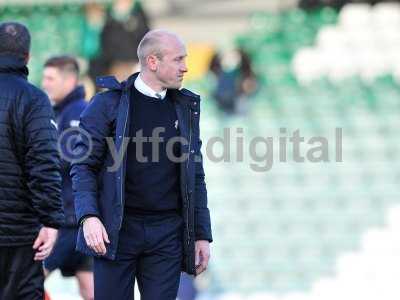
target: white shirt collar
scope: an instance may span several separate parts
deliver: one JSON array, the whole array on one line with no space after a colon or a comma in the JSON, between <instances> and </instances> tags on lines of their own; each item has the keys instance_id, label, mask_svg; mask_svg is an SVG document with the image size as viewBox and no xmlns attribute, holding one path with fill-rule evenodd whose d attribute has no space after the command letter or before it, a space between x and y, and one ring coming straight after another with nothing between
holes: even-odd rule
<instances>
[{"instance_id":1,"label":"white shirt collar","mask_svg":"<svg viewBox=\"0 0 400 300\"><path fill-rule=\"evenodd\" d=\"M141 93L147 96L149 96L155 98L159 98L164 99L166 95L167 91L167 89L165 89L162 91L157 93L144 82L139 74L136 79L134 83L135 88Z\"/></svg>"}]
</instances>

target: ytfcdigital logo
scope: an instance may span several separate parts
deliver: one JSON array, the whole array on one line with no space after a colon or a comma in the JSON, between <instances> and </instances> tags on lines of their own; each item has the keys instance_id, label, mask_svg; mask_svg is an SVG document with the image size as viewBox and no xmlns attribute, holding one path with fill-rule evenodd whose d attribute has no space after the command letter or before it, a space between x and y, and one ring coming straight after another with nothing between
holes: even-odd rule
<instances>
[{"instance_id":1,"label":"ytfcdigital logo","mask_svg":"<svg viewBox=\"0 0 400 300\"><path fill-rule=\"evenodd\" d=\"M223 128L223 136L215 136L203 141L203 152L209 161L215 163L228 162L245 163L245 156L250 158L249 167L256 172L265 172L271 170L275 161L284 163L290 161L287 157L291 156L291 161L298 163L339 162L343 162L342 155L342 128L334 128L334 136L330 141L327 137L319 136L312 136L307 139L300 134L300 129L296 129L289 136L286 128L279 128L279 137L271 137L256 136L246 139L243 128ZM202 160L198 145L189 145L189 141L183 137L179 136L171 138L166 141L161 135L165 132L165 127L157 127L152 132L151 136L143 136L143 130L137 131L134 137L123 137L119 147L116 146L115 137L105 137L104 141L96 140L106 148L113 160L113 164L106 169L113 173L120 167L127 152L129 143L135 143L135 153L128 153L134 155L139 163L156 163L160 161L160 154L165 154L170 161L177 163L186 162L191 155L196 163ZM93 138L85 129L78 127L73 127L63 131L58 140L58 149L62 159L71 163L80 163L89 158L93 150ZM151 147L151 158L145 155L144 147L147 142ZM191 151L180 151L179 157L174 150L177 145L182 149L186 149ZM330 153L333 148L334 158Z\"/></svg>"},{"instance_id":2,"label":"ytfcdigital logo","mask_svg":"<svg viewBox=\"0 0 400 300\"><path fill-rule=\"evenodd\" d=\"M93 149L93 141L91 135L87 131L82 128L78 127L70 127L62 132L59 137L57 145L58 149L61 159L71 163L79 163L84 161L89 158L92 153ZM84 143L85 147L75 147L78 139Z\"/></svg>"}]
</instances>

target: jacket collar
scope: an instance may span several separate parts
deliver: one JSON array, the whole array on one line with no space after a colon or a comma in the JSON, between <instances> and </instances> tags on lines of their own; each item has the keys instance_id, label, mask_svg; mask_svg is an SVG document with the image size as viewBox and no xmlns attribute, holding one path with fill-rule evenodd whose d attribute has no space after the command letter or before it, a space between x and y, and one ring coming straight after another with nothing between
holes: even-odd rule
<instances>
[{"instance_id":1,"label":"jacket collar","mask_svg":"<svg viewBox=\"0 0 400 300\"><path fill-rule=\"evenodd\" d=\"M29 72L28 68L27 68L25 60L16 56L10 55L0 55L0 73L13 74L23 77L25 79L27 79Z\"/></svg>"},{"instance_id":2,"label":"jacket collar","mask_svg":"<svg viewBox=\"0 0 400 300\"><path fill-rule=\"evenodd\" d=\"M128 90L134 85L135 81L139 74L138 72L131 75L127 80L120 82L113 76L105 76L96 78L96 84L98 87L113 90ZM191 106L193 101L199 100L198 96L185 89L168 89L167 94L172 97L173 100L187 104Z\"/></svg>"},{"instance_id":3,"label":"jacket collar","mask_svg":"<svg viewBox=\"0 0 400 300\"><path fill-rule=\"evenodd\" d=\"M120 82L113 76L105 76L97 77L96 80L96 86L97 86L104 89L116 90L120 90L129 89L134 83L139 73L133 73L127 80Z\"/></svg>"},{"instance_id":4,"label":"jacket collar","mask_svg":"<svg viewBox=\"0 0 400 300\"><path fill-rule=\"evenodd\" d=\"M85 91L83 86L78 86L64 98L63 101L58 104L57 103L54 107L54 110L59 113L60 112L68 105L73 102L81 100L85 98Z\"/></svg>"}]
</instances>

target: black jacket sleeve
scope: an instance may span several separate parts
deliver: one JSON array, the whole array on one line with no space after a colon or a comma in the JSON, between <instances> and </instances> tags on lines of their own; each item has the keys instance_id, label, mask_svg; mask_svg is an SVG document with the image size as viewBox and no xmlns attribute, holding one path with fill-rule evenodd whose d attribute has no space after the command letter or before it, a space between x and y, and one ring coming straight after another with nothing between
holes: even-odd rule
<instances>
[{"instance_id":1,"label":"black jacket sleeve","mask_svg":"<svg viewBox=\"0 0 400 300\"><path fill-rule=\"evenodd\" d=\"M24 160L24 167L27 178L27 184L31 194L31 199L32 205L38 216L40 223L48 227L58 228L63 224L64 218L62 207L61 194L60 160L57 148L57 140L58 136L52 108L48 99L44 94L40 93L26 103L26 110L23 119L23 126L24 142L26 149Z\"/></svg>"},{"instance_id":2,"label":"black jacket sleeve","mask_svg":"<svg viewBox=\"0 0 400 300\"><path fill-rule=\"evenodd\" d=\"M208 207L208 201L207 190L205 180L205 174L203 164L203 157L201 149L202 145L202 141L199 137L197 141L197 146L195 150L195 212L195 240L207 240L211 243L213 241L211 225L210 213ZM200 137L199 119L196 125Z\"/></svg>"}]
</instances>

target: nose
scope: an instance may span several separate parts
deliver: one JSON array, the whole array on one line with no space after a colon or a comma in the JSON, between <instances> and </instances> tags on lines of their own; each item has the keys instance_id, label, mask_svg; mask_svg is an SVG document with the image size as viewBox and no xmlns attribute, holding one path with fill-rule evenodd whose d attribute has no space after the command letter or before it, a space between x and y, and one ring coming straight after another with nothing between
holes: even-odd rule
<instances>
[{"instance_id":1,"label":"nose","mask_svg":"<svg viewBox=\"0 0 400 300\"><path fill-rule=\"evenodd\" d=\"M184 73L188 71L187 66L185 61L184 61L181 66L181 72L183 72Z\"/></svg>"}]
</instances>

